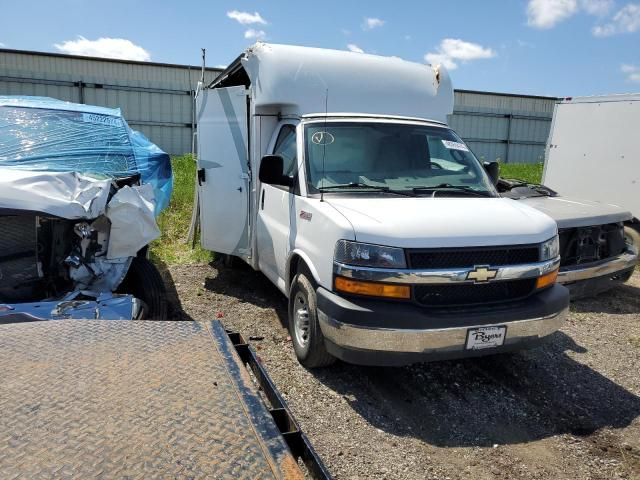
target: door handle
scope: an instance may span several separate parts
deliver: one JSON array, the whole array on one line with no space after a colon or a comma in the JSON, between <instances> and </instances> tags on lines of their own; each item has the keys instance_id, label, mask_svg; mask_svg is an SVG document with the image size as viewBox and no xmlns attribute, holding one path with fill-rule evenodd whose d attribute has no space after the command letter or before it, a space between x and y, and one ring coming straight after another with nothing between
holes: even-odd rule
<instances>
[{"instance_id":1,"label":"door handle","mask_svg":"<svg viewBox=\"0 0 640 480\"><path fill-rule=\"evenodd\" d=\"M261 210L264 210L265 195L265 191L263 188L261 198Z\"/></svg>"},{"instance_id":2,"label":"door handle","mask_svg":"<svg viewBox=\"0 0 640 480\"><path fill-rule=\"evenodd\" d=\"M197 174L198 185L202 186L202 183L206 181L206 176L204 167L200 169L198 169Z\"/></svg>"}]
</instances>

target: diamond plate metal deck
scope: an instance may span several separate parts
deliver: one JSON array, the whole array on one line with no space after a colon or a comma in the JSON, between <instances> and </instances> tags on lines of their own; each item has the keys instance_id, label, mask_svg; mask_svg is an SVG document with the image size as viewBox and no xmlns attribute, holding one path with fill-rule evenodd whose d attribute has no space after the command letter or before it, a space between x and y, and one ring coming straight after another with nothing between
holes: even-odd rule
<instances>
[{"instance_id":1,"label":"diamond plate metal deck","mask_svg":"<svg viewBox=\"0 0 640 480\"><path fill-rule=\"evenodd\" d=\"M219 323L100 321L51 321L0 326L0 479L71 478L168 478L185 479L198 478L239 479L302 478L302 474L279 433L269 413L261 403L255 388Z\"/></svg>"}]
</instances>

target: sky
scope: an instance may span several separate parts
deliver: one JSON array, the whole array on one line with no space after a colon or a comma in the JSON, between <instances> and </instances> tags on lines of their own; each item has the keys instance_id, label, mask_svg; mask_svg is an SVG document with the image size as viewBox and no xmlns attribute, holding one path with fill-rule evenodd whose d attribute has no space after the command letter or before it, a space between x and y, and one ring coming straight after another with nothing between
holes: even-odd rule
<instances>
[{"instance_id":1,"label":"sky","mask_svg":"<svg viewBox=\"0 0 640 480\"><path fill-rule=\"evenodd\" d=\"M488 91L565 97L570 96L640 92L640 0L438 0L371 0L364 2L345 0L299 1L192 0L188 2L137 0L63 0L31 1L0 0L3 21L0 30L0 48L42 51L170 63L201 65L201 47L206 49L206 66L225 66L256 41L312 46L399 57L411 61L445 65L449 70L455 88Z\"/></svg>"}]
</instances>

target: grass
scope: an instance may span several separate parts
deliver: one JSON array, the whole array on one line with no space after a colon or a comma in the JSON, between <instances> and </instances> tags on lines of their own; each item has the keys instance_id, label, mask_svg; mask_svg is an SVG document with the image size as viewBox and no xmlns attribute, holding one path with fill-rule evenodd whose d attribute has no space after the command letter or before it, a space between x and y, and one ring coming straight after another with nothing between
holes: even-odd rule
<instances>
[{"instance_id":1,"label":"grass","mask_svg":"<svg viewBox=\"0 0 640 480\"><path fill-rule=\"evenodd\" d=\"M154 260L162 262L168 265L181 264L207 263L213 260L213 254L200 246L199 237L194 249L187 242L187 236L192 212L195 181L196 164L191 155L172 157L172 162L174 181L174 187L171 201L169 207L163 211L158 221L161 231L161 237L151 244L151 255ZM512 163L508 164L501 164L501 176L508 178L515 178L534 183L540 183L542 174L543 164L519 164Z\"/></svg>"},{"instance_id":2,"label":"grass","mask_svg":"<svg viewBox=\"0 0 640 480\"><path fill-rule=\"evenodd\" d=\"M195 181L196 164L191 155L172 157L173 178L174 182L172 197L170 204L162 213L158 220L161 232L161 237L153 242L150 250L151 256L155 261L159 261L168 265L179 264L208 263L213 259L213 254L203 249L199 243L199 237L194 250L187 242L187 238L192 212Z\"/></svg>"},{"instance_id":3,"label":"grass","mask_svg":"<svg viewBox=\"0 0 640 480\"><path fill-rule=\"evenodd\" d=\"M510 163L508 164L500 164L500 173L502 177L507 178L519 179L520 180L532 183L541 183L542 179L543 163L525 164Z\"/></svg>"}]
</instances>

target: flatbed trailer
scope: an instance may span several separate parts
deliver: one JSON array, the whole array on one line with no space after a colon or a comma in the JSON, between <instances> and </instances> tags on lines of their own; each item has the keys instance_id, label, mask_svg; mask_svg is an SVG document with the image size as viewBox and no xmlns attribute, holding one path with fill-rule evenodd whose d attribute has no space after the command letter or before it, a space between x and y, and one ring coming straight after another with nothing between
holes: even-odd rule
<instances>
[{"instance_id":1,"label":"flatbed trailer","mask_svg":"<svg viewBox=\"0 0 640 480\"><path fill-rule=\"evenodd\" d=\"M305 478L297 459L306 465L307 475L313 478L331 478L250 347L239 334L226 331L220 322L88 321L63 320L0 325L0 477L4 479L25 478L177 478L256 479Z\"/></svg>"}]
</instances>

